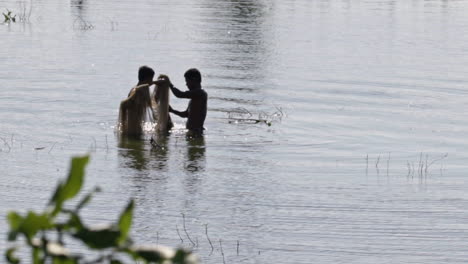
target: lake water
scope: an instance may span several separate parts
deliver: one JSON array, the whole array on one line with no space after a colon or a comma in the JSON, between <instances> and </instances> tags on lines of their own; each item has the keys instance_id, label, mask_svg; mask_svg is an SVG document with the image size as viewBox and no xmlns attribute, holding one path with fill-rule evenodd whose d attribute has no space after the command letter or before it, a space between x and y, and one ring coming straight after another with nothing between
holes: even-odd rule
<instances>
[{"instance_id":1,"label":"lake water","mask_svg":"<svg viewBox=\"0 0 468 264\"><path fill-rule=\"evenodd\" d=\"M40 209L44 207L58 179L65 178L70 157L90 152L92 159L87 171L86 190L98 185L104 189L85 212L90 224L114 221L130 196L136 199L135 219L132 234L138 242L193 247L204 263L383 263L468 263L468 118L465 111L468 105L468 1L308 0L257 1L253 0L143 1L38 0L26 1L0 0L1 11L30 14L28 21L0 25L0 110L1 220L11 210ZM183 120L175 116L176 130L161 142L163 149L153 149L148 141L120 141L114 132L119 104L137 80L137 68L146 63L158 72L168 74L177 87L185 89L183 74L188 68L197 67L203 74L203 86L210 96L205 137L195 140L186 139ZM184 110L188 101L171 97L174 109ZM0 223L0 237L6 237L7 225L3 219ZM206 225L214 248L213 252L205 234ZM183 229L184 222L188 234L197 245L193 246ZM0 239L0 248L6 248L5 239ZM266 120L256 124L246 119Z\"/></svg>"}]
</instances>

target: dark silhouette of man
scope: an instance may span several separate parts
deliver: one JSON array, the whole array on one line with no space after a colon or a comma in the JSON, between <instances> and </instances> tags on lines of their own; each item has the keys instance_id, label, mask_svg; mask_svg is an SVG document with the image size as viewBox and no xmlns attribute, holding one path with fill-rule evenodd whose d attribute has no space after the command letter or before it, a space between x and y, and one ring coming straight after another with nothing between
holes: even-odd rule
<instances>
[{"instance_id":1,"label":"dark silhouette of man","mask_svg":"<svg viewBox=\"0 0 468 264\"><path fill-rule=\"evenodd\" d=\"M170 82L169 86L173 94L178 98L183 98L190 99L187 109L184 111L178 111L173 109L169 105L169 112L173 113L183 118L187 118L186 127L188 130L197 134L202 134L204 129L204 122L206 118L207 110L207 100L208 96L205 90L203 90L201 85L202 79L200 72L196 68L192 68L187 70L184 75L187 87L190 90L182 92L171 84Z\"/></svg>"}]
</instances>

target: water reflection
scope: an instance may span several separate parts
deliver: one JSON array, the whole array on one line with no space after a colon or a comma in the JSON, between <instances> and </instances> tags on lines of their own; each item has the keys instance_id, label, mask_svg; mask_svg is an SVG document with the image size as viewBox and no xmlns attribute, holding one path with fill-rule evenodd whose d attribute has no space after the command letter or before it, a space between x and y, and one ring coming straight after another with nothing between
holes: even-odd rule
<instances>
[{"instance_id":1,"label":"water reflection","mask_svg":"<svg viewBox=\"0 0 468 264\"><path fill-rule=\"evenodd\" d=\"M195 136L188 134L186 136L186 146L187 150L184 165L186 173L183 183L186 195L184 204L186 208L194 208L197 200L197 195L200 191L201 182L203 178L203 173L205 170L206 161L205 156L205 149L206 151L204 135Z\"/></svg>"},{"instance_id":2,"label":"water reflection","mask_svg":"<svg viewBox=\"0 0 468 264\"><path fill-rule=\"evenodd\" d=\"M149 139L144 138L119 137L119 148L118 152L122 160L120 163L122 167L135 169L139 171L152 170L165 170L167 167L169 151L168 145L169 139L169 135L161 134L154 135Z\"/></svg>"},{"instance_id":3,"label":"water reflection","mask_svg":"<svg viewBox=\"0 0 468 264\"><path fill-rule=\"evenodd\" d=\"M87 1L85 0L71 0L70 4L72 8L72 10L76 10L75 16L76 15L81 16L86 9L87 5Z\"/></svg>"},{"instance_id":4,"label":"water reflection","mask_svg":"<svg viewBox=\"0 0 468 264\"><path fill-rule=\"evenodd\" d=\"M152 149L151 147L152 156L154 163L151 167L160 170L165 170L167 167L169 150L168 148L169 134L163 133L158 133L158 134L152 137L150 143L151 141Z\"/></svg>"},{"instance_id":5,"label":"water reflection","mask_svg":"<svg viewBox=\"0 0 468 264\"><path fill-rule=\"evenodd\" d=\"M169 144L170 134L158 134L152 136L150 140L126 137L119 137L119 147L118 151L119 155L122 159L121 166L127 168L131 168L139 171L150 170L166 170L169 162L170 151ZM204 171L205 167L205 141L204 136L195 136L191 134L185 135L187 152L184 163L184 168L187 172L194 173Z\"/></svg>"},{"instance_id":6,"label":"water reflection","mask_svg":"<svg viewBox=\"0 0 468 264\"><path fill-rule=\"evenodd\" d=\"M265 35L268 31L264 22L266 17L268 8L262 1L251 0L239 1L231 0L220 5L218 1L208 0L204 3L210 8L206 8L206 33L206 37L214 47L209 49L210 53L209 56L215 56L216 58L207 63L214 63L217 65L211 65L217 68L221 67L230 71L236 71L237 74L227 73L227 77L231 76L236 76L240 79L256 79L263 75L264 61L268 58L267 39ZM210 52L215 49L217 52ZM222 15L222 20L218 19ZM221 78L224 76L216 76Z\"/></svg>"},{"instance_id":7,"label":"water reflection","mask_svg":"<svg viewBox=\"0 0 468 264\"><path fill-rule=\"evenodd\" d=\"M206 167L206 149L204 136L195 136L191 134L184 134L180 137L175 133L171 134L157 134L152 136L150 140L146 139L137 139L125 137L119 137L119 147L118 151L120 159L119 163L121 167L136 170L133 172L125 172L131 181L134 189L138 191L134 194L139 198L141 203L147 197L151 197L149 201L153 202L156 200L161 201L166 199L160 195L164 193L169 179L173 181L177 179L178 171L184 171L185 176L182 180L183 187L187 196L185 200L186 206L193 206L196 199L194 197L198 194L202 177ZM182 144L176 142L178 139L183 139ZM171 139L176 141L173 145L170 144ZM179 153L185 153L180 156Z\"/></svg>"},{"instance_id":8,"label":"water reflection","mask_svg":"<svg viewBox=\"0 0 468 264\"><path fill-rule=\"evenodd\" d=\"M204 136L195 136L187 135L186 139L187 143L187 150L186 165L185 167L188 172L193 173L204 171L206 162L205 157L205 141Z\"/></svg>"},{"instance_id":9,"label":"water reflection","mask_svg":"<svg viewBox=\"0 0 468 264\"><path fill-rule=\"evenodd\" d=\"M119 147L118 152L120 157L122 157L122 162L119 163L124 167L131 168L139 171L148 170L148 159L149 161L148 151L146 146L146 142L140 139L136 138L126 137L122 136L118 138L119 142L118 147Z\"/></svg>"},{"instance_id":10,"label":"water reflection","mask_svg":"<svg viewBox=\"0 0 468 264\"><path fill-rule=\"evenodd\" d=\"M70 4L71 8L71 12L73 20L73 29L83 31L92 30L96 28L90 20L92 20L96 19L92 17L89 13L90 6L87 0L71 0Z\"/></svg>"}]
</instances>

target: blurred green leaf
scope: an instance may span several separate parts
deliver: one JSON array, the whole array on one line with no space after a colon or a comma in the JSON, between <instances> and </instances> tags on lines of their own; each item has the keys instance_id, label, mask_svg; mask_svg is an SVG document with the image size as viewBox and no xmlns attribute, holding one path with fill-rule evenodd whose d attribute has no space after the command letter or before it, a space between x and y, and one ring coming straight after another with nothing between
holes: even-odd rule
<instances>
[{"instance_id":1,"label":"blurred green leaf","mask_svg":"<svg viewBox=\"0 0 468 264\"><path fill-rule=\"evenodd\" d=\"M119 244L120 244L126 241L132 222L134 205L134 201L132 199L128 204L127 206L120 216L118 224L121 234L120 238L119 239Z\"/></svg>"},{"instance_id":2,"label":"blurred green leaf","mask_svg":"<svg viewBox=\"0 0 468 264\"><path fill-rule=\"evenodd\" d=\"M53 227L53 223L51 221L50 217L47 213L41 214L37 214L34 212L30 211L24 219L19 228L19 232L24 234L28 239L29 240L31 240L37 232L41 230L45 230L49 229Z\"/></svg>"},{"instance_id":3,"label":"blurred green leaf","mask_svg":"<svg viewBox=\"0 0 468 264\"><path fill-rule=\"evenodd\" d=\"M8 239L11 241L15 241L18 234L24 234L29 242L33 238L36 233L41 230L47 230L53 227L50 217L47 213L41 214L37 214L34 212L30 211L24 218L15 212L10 212L8 215L8 220L10 224L11 229L9 233Z\"/></svg>"},{"instance_id":4,"label":"blurred green leaf","mask_svg":"<svg viewBox=\"0 0 468 264\"><path fill-rule=\"evenodd\" d=\"M166 259L161 256L158 251L142 250L135 252L139 258L141 258L150 263L156 263L161 262L165 260Z\"/></svg>"},{"instance_id":5,"label":"blurred green leaf","mask_svg":"<svg viewBox=\"0 0 468 264\"><path fill-rule=\"evenodd\" d=\"M16 231L10 231L8 234L8 241L14 241L16 240L19 233Z\"/></svg>"},{"instance_id":6,"label":"blurred green leaf","mask_svg":"<svg viewBox=\"0 0 468 264\"><path fill-rule=\"evenodd\" d=\"M176 254L173 259L172 258L174 264L183 264L185 263L185 259L186 255L185 251L181 250L177 250Z\"/></svg>"},{"instance_id":7,"label":"blurred green leaf","mask_svg":"<svg viewBox=\"0 0 468 264\"><path fill-rule=\"evenodd\" d=\"M124 263L119 260L117 259L112 259L110 262L110 264L122 264Z\"/></svg>"},{"instance_id":8,"label":"blurred green leaf","mask_svg":"<svg viewBox=\"0 0 468 264\"><path fill-rule=\"evenodd\" d=\"M70 216L69 220L68 221L64 226L64 229L69 230L79 230L84 228L81 219L79 215L73 212L69 212Z\"/></svg>"},{"instance_id":9,"label":"blurred green leaf","mask_svg":"<svg viewBox=\"0 0 468 264\"><path fill-rule=\"evenodd\" d=\"M40 264L44 262L45 261L42 261L40 256L41 252L39 247L33 247L32 250L32 256L33 264Z\"/></svg>"},{"instance_id":10,"label":"blurred green leaf","mask_svg":"<svg viewBox=\"0 0 468 264\"><path fill-rule=\"evenodd\" d=\"M166 260L172 259L175 255L175 251L172 249L164 246L154 245L144 245L142 246L132 246L129 251L130 252L126 252L130 254L135 258L133 259L142 259L150 263L157 263L161 262L161 263Z\"/></svg>"},{"instance_id":11,"label":"blurred green leaf","mask_svg":"<svg viewBox=\"0 0 468 264\"><path fill-rule=\"evenodd\" d=\"M10 228L14 230L18 230L23 220L23 219L18 213L14 212L9 212L7 216L8 221L10 225Z\"/></svg>"},{"instance_id":12,"label":"blurred green leaf","mask_svg":"<svg viewBox=\"0 0 468 264\"><path fill-rule=\"evenodd\" d=\"M175 264L182 264L197 263L198 261L196 257L191 252L184 249L178 249L176 252L175 256L172 259L172 263Z\"/></svg>"},{"instance_id":13,"label":"blurred green leaf","mask_svg":"<svg viewBox=\"0 0 468 264\"><path fill-rule=\"evenodd\" d=\"M8 221L10 226L10 231L8 235L8 239L9 241L13 241L16 240L20 226L23 221L23 219L18 213L14 212L9 212L7 216Z\"/></svg>"},{"instance_id":14,"label":"blurred green leaf","mask_svg":"<svg viewBox=\"0 0 468 264\"><path fill-rule=\"evenodd\" d=\"M75 157L72 159L71 166L67 180L64 184L62 191L63 199L66 200L73 198L80 190L82 186L85 173L85 168L89 160L89 155L79 157Z\"/></svg>"},{"instance_id":15,"label":"blurred green leaf","mask_svg":"<svg viewBox=\"0 0 468 264\"><path fill-rule=\"evenodd\" d=\"M121 232L114 226L110 226L105 228L93 229L83 228L73 235L75 238L79 239L83 242L89 247L95 249L103 249L113 247L118 247L118 240L121 234Z\"/></svg>"},{"instance_id":16,"label":"blurred green leaf","mask_svg":"<svg viewBox=\"0 0 468 264\"><path fill-rule=\"evenodd\" d=\"M89 160L89 155L84 156L72 158L71 165L68 176L67 180L63 183L59 183L54 194L51 199L49 204L54 205L53 215L56 215L62 208L63 203L67 200L73 198L80 190L82 186L85 173L85 168Z\"/></svg>"},{"instance_id":17,"label":"blurred green leaf","mask_svg":"<svg viewBox=\"0 0 468 264\"><path fill-rule=\"evenodd\" d=\"M86 195L78 204L76 208L76 211L78 211L80 210L89 203L95 193L99 192L102 190L98 187L96 187L93 191Z\"/></svg>"},{"instance_id":18,"label":"blurred green leaf","mask_svg":"<svg viewBox=\"0 0 468 264\"><path fill-rule=\"evenodd\" d=\"M14 248L10 248L7 250L5 255L8 262L8 263L13 264L19 264L20 262L20 260L15 256L14 255L15 250L16 252L16 248L12 247Z\"/></svg>"},{"instance_id":19,"label":"blurred green leaf","mask_svg":"<svg viewBox=\"0 0 468 264\"><path fill-rule=\"evenodd\" d=\"M69 257L53 257L52 260L52 264L77 264L79 263L77 259Z\"/></svg>"},{"instance_id":20,"label":"blurred green leaf","mask_svg":"<svg viewBox=\"0 0 468 264\"><path fill-rule=\"evenodd\" d=\"M49 205L53 205L54 207L54 211L51 213L54 215L59 211L61 210L61 207L63 203L63 199L60 203L59 200L61 200L60 196L62 192L63 186L63 184L60 180L49 202Z\"/></svg>"}]
</instances>

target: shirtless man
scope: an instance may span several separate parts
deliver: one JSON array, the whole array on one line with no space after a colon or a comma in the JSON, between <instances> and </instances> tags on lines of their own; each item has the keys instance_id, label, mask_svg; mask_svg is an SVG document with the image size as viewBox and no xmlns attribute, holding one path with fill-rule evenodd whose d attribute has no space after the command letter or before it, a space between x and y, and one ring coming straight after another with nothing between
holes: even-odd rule
<instances>
[{"instance_id":1,"label":"shirtless man","mask_svg":"<svg viewBox=\"0 0 468 264\"><path fill-rule=\"evenodd\" d=\"M147 108L151 106L151 100L149 88L153 83L154 85L153 78L155 73L154 70L147 66L140 66L138 74L138 84L130 90L128 98L122 101L120 105L120 111L119 116L120 128L123 134L137 137L142 135L143 133L142 123L146 114Z\"/></svg>"},{"instance_id":2,"label":"shirtless man","mask_svg":"<svg viewBox=\"0 0 468 264\"><path fill-rule=\"evenodd\" d=\"M197 69L193 68L186 71L184 75L187 86L189 90L183 92L173 86L173 84L169 82L169 86L172 92L176 97L181 98L185 98L190 99L187 109L184 111L179 111L172 109L169 105L169 112L173 113L183 118L188 118L186 124L186 128L190 131L197 134L202 134L204 129L204 122L206 117L207 111L207 93L202 89L201 84L202 79L200 73Z\"/></svg>"}]
</instances>

